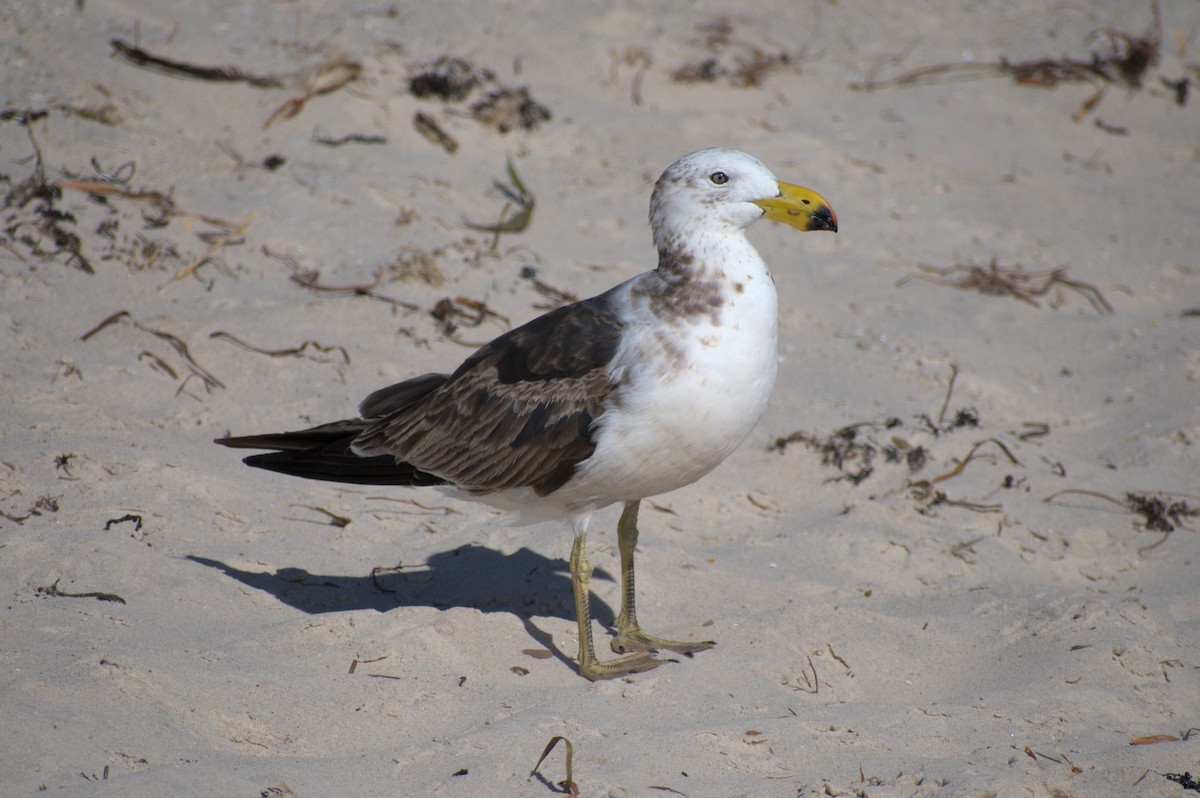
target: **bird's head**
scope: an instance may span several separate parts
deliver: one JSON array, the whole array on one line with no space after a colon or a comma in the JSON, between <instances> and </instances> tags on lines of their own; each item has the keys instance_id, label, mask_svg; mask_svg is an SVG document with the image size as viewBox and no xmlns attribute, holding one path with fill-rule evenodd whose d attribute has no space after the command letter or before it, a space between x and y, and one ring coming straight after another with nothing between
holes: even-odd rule
<instances>
[{"instance_id":1,"label":"bird's head","mask_svg":"<svg viewBox=\"0 0 1200 798\"><path fill-rule=\"evenodd\" d=\"M724 148L711 148L691 153L678 160L665 171L656 184L651 200L650 221L660 247L669 239L701 229L727 227L742 229L762 218L784 223L803 231L818 230L838 231L836 215L826 200L812 190L780 181L757 159L740 151Z\"/></svg>"}]
</instances>

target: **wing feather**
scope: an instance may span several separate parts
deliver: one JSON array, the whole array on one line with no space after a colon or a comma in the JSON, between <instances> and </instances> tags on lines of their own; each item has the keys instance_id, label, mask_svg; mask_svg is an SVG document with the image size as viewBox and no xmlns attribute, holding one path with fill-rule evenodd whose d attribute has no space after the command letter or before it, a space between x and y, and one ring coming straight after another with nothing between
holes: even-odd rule
<instances>
[{"instance_id":1,"label":"wing feather","mask_svg":"<svg viewBox=\"0 0 1200 798\"><path fill-rule=\"evenodd\" d=\"M393 455L421 471L435 474L469 492L481 493L530 486L541 496L552 492L568 480L577 465L594 452L593 422L603 414L605 400L617 385L611 368L623 327L614 310L610 293L558 309L503 335L471 356L442 384L404 410L377 419L355 439L353 449L363 456Z\"/></svg>"},{"instance_id":2,"label":"wing feather","mask_svg":"<svg viewBox=\"0 0 1200 798\"><path fill-rule=\"evenodd\" d=\"M474 353L452 375L428 374L373 392L360 406L361 417L292 432L220 439L218 443L237 448L256 448L276 450L245 459L252 466L308 478L356 483L421 485L450 484L477 495L515 488L529 488L545 496L567 483L578 464L592 455L594 423L604 412L605 402L618 383L611 365L624 329L613 304L614 291L557 309L503 335Z\"/></svg>"}]
</instances>

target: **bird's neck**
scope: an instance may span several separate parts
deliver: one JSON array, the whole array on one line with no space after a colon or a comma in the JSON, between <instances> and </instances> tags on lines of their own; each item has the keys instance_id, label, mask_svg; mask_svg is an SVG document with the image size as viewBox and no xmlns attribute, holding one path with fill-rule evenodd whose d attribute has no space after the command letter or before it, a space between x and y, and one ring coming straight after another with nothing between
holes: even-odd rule
<instances>
[{"instance_id":1,"label":"bird's neck","mask_svg":"<svg viewBox=\"0 0 1200 798\"><path fill-rule=\"evenodd\" d=\"M743 278L748 273L759 274L767 271L759 255L739 228L728 231L712 231L684 236L663 236L657 241L659 258L657 273L667 284L685 284L694 282L721 283ZM732 267L738 274L728 273Z\"/></svg>"},{"instance_id":2,"label":"bird's neck","mask_svg":"<svg viewBox=\"0 0 1200 798\"><path fill-rule=\"evenodd\" d=\"M656 271L640 276L631 296L637 302L644 302L648 310L657 317L687 323L718 324L730 313L741 314L740 308L760 317L773 330L775 307L774 285L764 263L741 231L708 233L683 239L660 239L658 267Z\"/></svg>"}]
</instances>

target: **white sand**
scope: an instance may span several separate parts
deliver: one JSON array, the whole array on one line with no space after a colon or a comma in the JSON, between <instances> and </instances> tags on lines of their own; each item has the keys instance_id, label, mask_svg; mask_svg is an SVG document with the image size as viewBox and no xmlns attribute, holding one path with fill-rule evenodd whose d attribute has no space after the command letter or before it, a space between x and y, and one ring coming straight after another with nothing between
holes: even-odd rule
<instances>
[{"instance_id":1,"label":"white sand","mask_svg":"<svg viewBox=\"0 0 1200 798\"><path fill-rule=\"evenodd\" d=\"M0 14L3 108L50 110L32 126L49 182L137 166L127 189L170 192L179 210L249 225L186 280L168 282L228 230L185 215L150 228L153 203L67 191L59 202L96 274L32 254L36 201L6 210L0 269L1 510L0 539L0 795L543 796L565 775L561 747L529 778L540 751L555 734L574 743L574 776L585 796L1182 796L1163 773L1200 772L1200 739L1131 746L1132 738L1200 727L1200 518L1164 537L1115 504L1080 494L1042 501L1061 489L1164 491L1200 507L1196 446L1200 431L1200 305L1200 99L1178 107L1159 78L1196 80L1197 2L1164 0L1162 59L1135 93L1117 86L1079 123L1070 118L1092 87L1031 88L1002 77L858 93L849 82L962 59L1087 57L1086 34L1105 27L1141 34L1152 20L1148 3L959 3L767 2L738 17L718 63L730 67L753 46L796 57L757 87L672 82L672 70L707 57L695 24L715 20L723 3L511 4L154 3L147 0L16 0ZM395 380L455 365L469 350L447 340L428 311L445 296L480 300L515 324L540 312L524 266L552 285L589 295L654 264L645 216L652 179L680 154L709 145L736 146L831 199L842 225L837 237L759 225L750 234L775 272L781 295L781 373L772 407L747 444L709 478L643 509L639 609L652 632L717 638L716 649L628 680L590 684L575 674L566 535L557 525L508 529L487 508L444 501L436 492L342 488L251 471L211 438L290 428L346 416L366 393ZM553 120L531 132L495 133L461 114L479 95L448 107L407 93L410 70L445 54L463 56L551 109ZM340 53L363 64L360 78L262 130L271 112L300 91L172 78L110 57L110 38L134 39L152 54L261 74L294 72ZM1040 305L900 279L923 264L989 263L1058 268L1101 291L1116 311L1106 316L1069 288L1040 298ZM902 427L861 429L863 438L925 446L932 459L916 476L877 455L875 473L854 487L801 443L770 453L775 437L894 417ZM420 308L304 289L266 247L333 285L364 284L399 257L429 252L446 283L385 280L378 292ZM461 223L497 219L504 199L490 187L510 156L538 203L529 229L491 242ZM6 194L34 172L27 129L11 118L0 124L0 167ZM952 500L1002 505L999 512L920 503L906 483L949 473L976 442L991 439L959 475L936 484ZM940 413L953 363L960 370L948 410L976 408L981 425L932 436L915 417ZM349 354L275 359L209 336L219 330L268 350L316 341ZM612 510L593 522L596 565L615 575ZM146 330L172 333L225 387L206 391L168 341ZM450 155L412 129L414 112L430 114L461 146ZM596 617L611 621L617 586L597 579ZM317 145L313 136L384 135L386 144ZM52 583L66 593L118 593L127 603L44 595ZM122 309L144 328L115 323L82 342L83 333ZM457 335L482 342L505 328L492 319ZM411 566L383 577L375 588L372 567ZM108 126L77 113L107 108ZM315 507L351 520L341 529Z\"/></svg>"}]
</instances>

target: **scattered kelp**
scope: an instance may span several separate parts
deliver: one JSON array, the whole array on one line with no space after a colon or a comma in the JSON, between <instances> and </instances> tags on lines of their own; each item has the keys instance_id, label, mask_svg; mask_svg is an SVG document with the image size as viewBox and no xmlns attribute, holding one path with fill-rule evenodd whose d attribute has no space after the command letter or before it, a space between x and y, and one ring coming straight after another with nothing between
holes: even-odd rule
<instances>
[{"instance_id":1,"label":"scattered kelp","mask_svg":"<svg viewBox=\"0 0 1200 798\"><path fill-rule=\"evenodd\" d=\"M566 778L556 784L565 794L572 796L580 795L579 787L573 778L573 745L570 740L562 736L554 736L549 741L530 773L530 778L536 777L546 783L545 779L537 772L539 768L549 755L560 742L564 744L565 752L565 764Z\"/></svg>"},{"instance_id":2,"label":"scattered kelp","mask_svg":"<svg viewBox=\"0 0 1200 798\"><path fill-rule=\"evenodd\" d=\"M478 68L466 59L444 55L433 62L417 67L408 80L409 93L420 99L438 101L451 107L451 112L469 116L481 124L503 134L516 130L531 130L550 120L552 115L547 107L533 99L527 86L511 87L500 84L492 70ZM424 137L452 154L457 148L457 141L430 115L419 111L414 117L414 126ZM476 92L484 92L483 96L470 103L465 110L454 106L465 102Z\"/></svg>"},{"instance_id":3,"label":"scattered kelp","mask_svg":"<svg viewBox=\"0 0 1200 798\"><path fill-rule=\"evenodd\" d=\"M567 290L558 288L547 283L538 277L536 268L532 266L523 266L518 275L523 279L529 281L536 292L546 298L546 302L535 304L534 308L541 311L552 310L563 305L573 303L579 300L578 294Z\"/></svg>"},{"instance_id":4,"label":"scattered kelp","mask_svg":"<svg viewBox=\"0 0 1200 798\"><path fill-rule=\"evenodd\" d=\"M35 592L40 595L51 597L92 598L102 601L118 603L123 605L127 603L125 599L118 595L113 593L95 591L81 592L67 592L57 588L61 579L57 579L54 583L48 586L40 586L36 588Z\"/></svg>"},{"instance_id":5,"label":"scattered kelp","mask_svg":"<svg viewBox=\"0 0 1200 798\"><path fill-rule=\"evenodd\" d=\"M260 89L277 89L296 84L301 93L284 102L266 120L263 127L268 129L276 120L293 118L302 111L308 101L314 97L332 92L348 84L360 75L362 67L359 62L341 55L335 56L313 67L294 72L262 75L253 74L235 66L214 66L195 64L156 54L114 38L110 43L113 48L113 55L133 65L168 76L213 82L242 83Z\"/></svg>"},{"instance_id":6,"label":"scattered kelp","mask_svg":"<svg viewBox=\"0 0 1200 798\"><path fill-rule=\"evenodd\" d=\"M350 365L350 357L346 349L339 345L327 346L313 340L307 340L298 346L273 349L267 349L249 343L228 332L222 331L214 331L208 336L212 339L226 340L233 344L249 351L275 358L286 357L305 357L320 362L328 362L328 358L318 356L336 353L341 355L342 362L346 365Z\"/></svg>"},{"instance_id":7,"label":"scattered kelp","mask_svg":"<svg viewBox=\"0 0 1200 798\"><path fill-rule=\"evenodd\" d=\"M14 121L24 127L33 153L33 172L26 178L13 186L3 197L5 248L21 259L26 260L18 247L37 260L54 260L63 256L68 264L88 274L94 274L95 270L89 258L84 254L82 240L73 228L77 222L75 215L62 207L63 188L47 179L41 150L34 132L34 123L50 114L47 109L5 109L0 115L0 122ZM11 177L0 175L0 182L12 184Z\"/></svg>"},{"instance_id":8,"label":"scattered kelp","mask_svg":"<svg viewBox=\"0 0 1200 798\"><path fill-rule=\"evenodd\" d=\"M1076 507L1080 509L1095 509L1097 508L1073 503L1076 496L1085 499L1098 499L1140 519L1140 526L1149 531L1161 532L1162 536L1157 542L1143 547L1140 551L1144 554L1162 544L1170 534L1179 529L1191 529L1192 520L1200 518L1200 505L1189 503L1185 497L1162 491L1126 491L1122 498L1115 498L1102 492L1088 489L1064 489L1047 496L1043 501L1047 503ZM1063 497L1072 497L1072 501L1064 501Z\"/></svg>"},{"instance_id":9,"label":"scattered kelp","mask_svg":"<svg viewBox=\"0 0 1200 798\"><path fill-rule=\"evenodd\" d=\"M427 140L441 147L447 152L452 154L457 151L459 145L457 140L443 129L436 119L423 112L416 112L413 118L414 129Z\"/></svg>"},{"instance_id":10,"label":"scattered kelp","mask_svg":"<svg viewBox=\"0 0 1200 798\"><path fill-rule=\"evenodd\" d=\"M119 324L127 325L140 332L148 334L169 344L182 361L189 375L183 379L175 394L181 393L193 377L200 379L207 394L217 389L224 389L225 385L210 372L199 365L192 355L186 342L174 334L148 326L136 320L128 311L123 310L112 314L81 336L79 341L88 341L108 327ZM152 368L161 372L174 379L178 379L178 372L164 360L153 353L143 350L139 355L139 360L148 359Z\"/></svg>"},{"instance_id":11,"label":"scattered kelp","mask_svg":"<svg viewBox=\"0 0 1200 798\"><path fill-rule=\"evenodd\" d=\"M293 118L301 112L309 100L320 95L328 94L341 88L358 78L362 70L361 63L345 57L337 56L322 63L302 74L300 94L286 101L271 114L263 125L264 129L269 128L276 120Z\"/></svg>"},{"instance_id":12,"label":"scattered kelp","mask_svg":"<svg viewBox=\"0 0 1200 798\"><path fill-rule=\"evenodd\" d=\"M696 25L697 37L696 43L707 55L676 68L671 74L672 81L679 83L695 83L724 81L735 88L759 87L770 74L786 69L797 68L802 59L800 55L783 49L771 50L735 35L734 24L728 16L723 15Z\"/></svg>"},{"instance_id":13,"label":"scattered kelp","mask_svg":"<svg viewBox=\"0 0 1200 798\"><path fill-rule=\"evenodd\" d=\"M27 178L18 182L0 174L0 183L12 186L0 202L4 215L0 246L25 263L60 261L93 275L99 262L119 260L134 272L163 267L167 261L183 261L176 244L150 234L178 219L200 223L216 230L196 230L195 235L208 244L206 254L192 262L189 275L220 248L234 242L246 231L221 218L180 209L169 192L134 184L138 164L131 160L109 168L92 159L89 170L60 169L62 178L50 178L32 125L52 115L50 110L7 110L0 113L0 120L19 122L25 126L32 151L33 170ZM70 195L87 198L87 204L66 202ZM94 235L85 242L84 234L94 223ZM136 229L129 230L129 221L135 220Z\"/></svg>"},{"instance_id":14,"label":"scattered kelp","mask_svg":"<svg viewBox=\"0 0 1200 798\"><path fill-rule=\"evenodd\" d=\"M994 259L986 266L971 264L959 264L944 268L918 264L919 271L908 275L895 283L898 287L912 280L920 280L934 284L966 290L973 290L989 296L1009 296L1036 307L1040 307L1036 298L1050 295L1050 306L1055 309L1065 303L1064 288L1084 296L1096 311L1109 315L1115 311L1101 291L1093 285L1068 278L1066 266L1041 271L1027 272L1020 264L1013 266L1002 266Z\"/></svg>"},{"instance_id":15,"label":"scattered kelp","mask_svg":"<svg viewBox=\"0 0 1200 798\"><path fill-rule=\"evenodd\" d=\"M850 84L851 89L868 91L886 88L917 86L943 81L1005 76L1012 78L1018 85L1052 89L1063 83L1089 83L1096 89L1074 112L1073 117L1078 122L1098 106L1110 86L1121 86L1131 91L1141 89L1148 71L1158 63L1161 55L1162 23L1158 0L1152 2L1153 22L1147 31L1139 36L1107 27L1094 31L1087 37L1090 52L1088 58L1046 57L1017 61L1003 57L993 62L965 62L936 64L915 69L893 77L881 79L872 78ZM1190 79L1186 77L1175 80L1159 79L1170 88L1178 105L1186 103Z\"/></svg>"},{"instance_id":16,"label":"scattered kelp","mask_svg":"<svg viewBox=\"0 0 1200 798\"><path fill-rule=\"evenodd\" d=\"M531 98L527 87L522 86L517 88L503 87L493 90L470 106L470 113L476 121L503 134L515 130L531 130L552 118L548 108Z\"/></svg>"},{"instance_id":17,"label":"scattered kelp","mask_svg":"<svg viewBox=\"0 0 1200 798\"><path fill-rule=\"evenodd\" d=\"M133 65L173 77L179 77L216 82L242 82L258 88L282 88L285 84L285 77L280 75L255 75L233 66L218 66L198 65L154 54L118 39L114 39L109 42L113 49L113 56Z\"/></svg>"},{"instance_id":18,"label":"scattered kelp","mask_svg":"<svg viewBox=\"0 0 1200 798\"><path fill-rule=\"evenodd\" d=\"M857 488L882 470L899 473L899 487L888 487L889 492L902 493L913 501L916 512L931 515L936 507L946 506L988 513L1001 511L1001 505L990 500L997 494L1024 485L1025 478L1016 475L1026 466L1015 454L1016 447L1030 439L1025 433L996 435L963 444L962 431L979 429L982 425L979 412L974 407L949 408L959 370L953 365L944 400L935 418L927 413L917 414L908 421L895 417L859 422L842 427L827 435L798 431L776 439L770 450L782 453L793 444L801 445L818 456L822 466L838 472L829 482L846 482ZM955 498L947 494L944 485L962 476L977 463L986 463L1003 468L980 499ZM1039 438L1048 432L1049 424L1034 422L1025 425L1027 431L1034 430ZM931 466L940 462L945 464L934 476L926 476Z\"/></svg>"},{"instance_id":19,"label":"scattered kelp","mask_svg":"<svg viewBox=\"0 0 1200 798\"><path fill-rule=\"evenodd\" d=\"M511 158L508 158L506 170L509 181L507 184L493 179L493 186L505 199L505 203L499 215L499 221L493 224L482 224L464 220L463 225L474 230L493 233L493 240L490 248L493 252L497 249L500 235L522 232L529 226L536 204L536 199L524 184L516 170Z\"/></svg>"},{"instance_id":20,"label":"scattered kelp","mask_svg":"<svg viewBox=\"0 0 1200 798\"><path fill-rule=\"evenodd\" d=\"M495 75L489 70L477 68L465 59L443 55L432 63L421 67L409 79L409 93L420 99L434 99L449 103L463 101L477 87L495 80Z\"/></svg>"},{"instance_id":21,"label":"scattered kelp","mask_svg":"<svg viewBox=\"0 0 1200 798\"><path fill-rule=\"evenodd\" d=\"M646 73L654 65L654 59L651 53L644 48L631 46L620 50L610 49L609 54L612 61L611 66L609 84L614 85L619 82L619 73L623 67L630 67L635 70L630 84L630 96L632 104L636 107L642 105L642 84Z\"/></svg>"}]
</instances>

